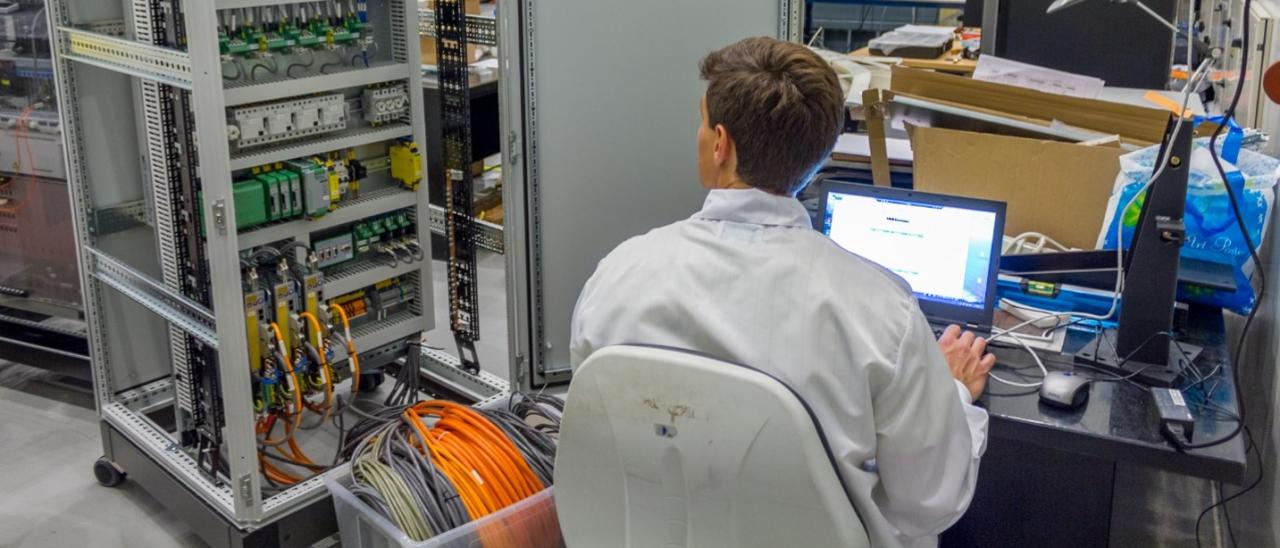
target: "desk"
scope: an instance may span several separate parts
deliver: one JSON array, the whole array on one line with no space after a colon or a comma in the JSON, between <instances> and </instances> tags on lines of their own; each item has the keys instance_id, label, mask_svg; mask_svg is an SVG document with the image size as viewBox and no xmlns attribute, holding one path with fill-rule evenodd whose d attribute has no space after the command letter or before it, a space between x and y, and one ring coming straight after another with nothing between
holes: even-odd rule
<instances>
[{"instance_id":1,"label":"desk","mask_svg":"<svg viewBox=\"0 0 1280 548\"><path fill-rule=\"evenodd\" d=\"M1137 465L1236 485L1243 482L1247 468L1243 436L1218 446L1180 454L1160 437L1148 392L1126 383L1094 383L1088 404L1075 410L1061 410L1041 404L1035 391L1010 387L992 381L980 403L990 412L988 449L982 463L975 497L967 515L942 537L942 546L1108 546L1117 464ZM1223 317L1221 310L1193 305L1181 340L1205 348L1196 364L1206 372L1221 364L1224 370L1213 400L1225 408L1238 411ZM1197 417L1195 442L1217 439L1233 430L1234 423ZM1034 366L1027 355L1014 350L996 349L1005 378L1010 378L1008 367ZM1059 357L1045 362L1050 369L1071 369L1069 362ZM1074 337L1068 340L1069 349L1079 348L1085 339Z\"/></svg>"},{"instance_id":2,"label":"desk","mask_svg":"<svg viewBox=\"0 0 1280 548\"><path fill-rule=\"evenodd\" d=\"M864 59L868 58L886 61L899 59L902 65L913 68L926 69L963 74L971 74L976 70L977 60L963 58L960 53L959 40L956 40L957 47L935 59L920 59L902 58L873 55L867 47L856 50L848 54L851 58Z\"/></svg>"}]
</instances>

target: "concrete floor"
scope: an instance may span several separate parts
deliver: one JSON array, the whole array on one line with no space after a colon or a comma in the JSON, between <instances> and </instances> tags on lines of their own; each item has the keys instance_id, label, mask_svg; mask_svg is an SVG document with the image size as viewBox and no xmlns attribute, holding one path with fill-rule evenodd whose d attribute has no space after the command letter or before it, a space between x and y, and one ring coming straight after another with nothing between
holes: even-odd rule
<instances>
[{"instance_id":1,"label":"concrete floor","mask_svg":"<svg viewBox=\"0 0 1280 548\"><path fill-rule=\"evenodd\" d=\"M0 548L20 548L206 546L187 526L131 481L117 488L101 487L95 480L91 466L103 452L92 394L83 389L69 388L37 370L0 361L0 494ZM476 345L483 369L503 378L508 377L506 314L505 264L503 256L485 252L479 260L482 340ZM437 329L428 334L428 342L456 355L456 348L448 331L447 309L441 305L448 302L443 263L435 262L433 275Z\"/></svg>"},{"instance_id":2,"label":"concrete floor","mask_svg":"<svg viewBox=\"0 0 1280 548\"><path fill-rule=\"evenodd\" d=\"M127 482L119 488L108 488L98 485L92 472L93 462L103 453L92 396L48 384L41 380L35 379L12 387L0 387L0 494L0 546L20 548L67 547L200 546L204 545L177 517L168 513L152 498L134 484Z\"/></svg>"}]
</instances>

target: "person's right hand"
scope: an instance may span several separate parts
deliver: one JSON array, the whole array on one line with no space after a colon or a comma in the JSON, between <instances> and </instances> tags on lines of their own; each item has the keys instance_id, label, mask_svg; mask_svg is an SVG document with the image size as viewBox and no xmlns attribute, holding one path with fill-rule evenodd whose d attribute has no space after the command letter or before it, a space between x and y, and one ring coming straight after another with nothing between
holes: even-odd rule
<instances>
[{"instance_id":1,"label":"person's right hand","mask_svg":"<svg viewBox=\"0 0 1280 548\"><path fill-rule=\"evenodd\" d=\"M943 333L938 341L939 345L953 377L960 382L969 390L973 401L977 401L985 388L988 374L996 362L996 356L986 352L987 340L976 336L973 332L965 331L958 325L951 325Z\"/></svg>"}]
</instances>

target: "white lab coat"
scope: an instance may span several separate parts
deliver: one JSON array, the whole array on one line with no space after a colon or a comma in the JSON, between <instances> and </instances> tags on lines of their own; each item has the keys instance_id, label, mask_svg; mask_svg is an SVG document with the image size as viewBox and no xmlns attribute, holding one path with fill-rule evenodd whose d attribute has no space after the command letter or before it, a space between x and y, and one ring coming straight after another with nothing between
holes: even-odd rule
<instances>
[{"instance_id":1,"label":"white lab coat","mask_svg":"<svg viewBox=\"0 0 1280 548\"><path fill-rule=\"evenodd\" d=\"M572 322L571 360L576 368L595 350L614 344L643 343L695 350L762 369L787 382L810 404L822 425L876 547L936 545L936 536L960 518L971 500L986 439L988 413L972 404L967 390L953 379L931 331L907 283L877 265L843 250L812 227L806 211L798 201L753 190L713 190L701 210L691 218L625 241L601 262L579 298Z\"/></svg>"}]
</instances>

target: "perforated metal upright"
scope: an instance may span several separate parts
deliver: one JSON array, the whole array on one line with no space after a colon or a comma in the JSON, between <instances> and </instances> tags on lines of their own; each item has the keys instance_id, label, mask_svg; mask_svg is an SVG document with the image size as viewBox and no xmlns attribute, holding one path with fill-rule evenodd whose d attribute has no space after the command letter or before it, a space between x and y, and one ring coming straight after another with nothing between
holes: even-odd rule
<instances>
[{"instance_id":1,"label":"perforated metal upright","mask_svg":"<svg viewBox=\"0 0 1280 548\"><path fill-rule=\"evenodd\" d=\"M252 230L238 230L233 172L341 150L369 149L404 140L425 142L418 35L420 27L417 0L367 0L369 23L380 49L372 63L366 47L363 67L352 58L349 69L299 77L274 77L258 82L227 82L218 10L322 4L276 0L49 0L48 15L54 34L55 66L65 130L68 169L98 405L106 455L212 545L307 545L336 531L332 510L319 477L282 490L265 490L260 470L246 326L241 259L247 250L287 240L310 245L313 232L396 211L407 211L422 247L430 244L426 186L402 188L387 185L346 200L322 218L281 221ZM321 136L247 150L235 150L228 134L228 109L342 90L347 92L382 85L404 85L409 103L406 113L388 123L372 123ZM354 264L325 276L323 294L334 297L394 277L408 295L406 308L351 332L360 344L380 356L410 356L411 344L434 326L430 260L392 265ZM486 397L505 389L505 383L463 372L445 355L428 368L445 381ZM192 448L180 435L196 412L209 412L207 434L221 439L218 449ZM198 228L204 242L192 247L176 231L183 222ZM390 160L368 162L369 172L390 172ZM220 466L203 466L216 451ZM132 222L103 222L124 215Z\"/></svg>"}]
</instances>

